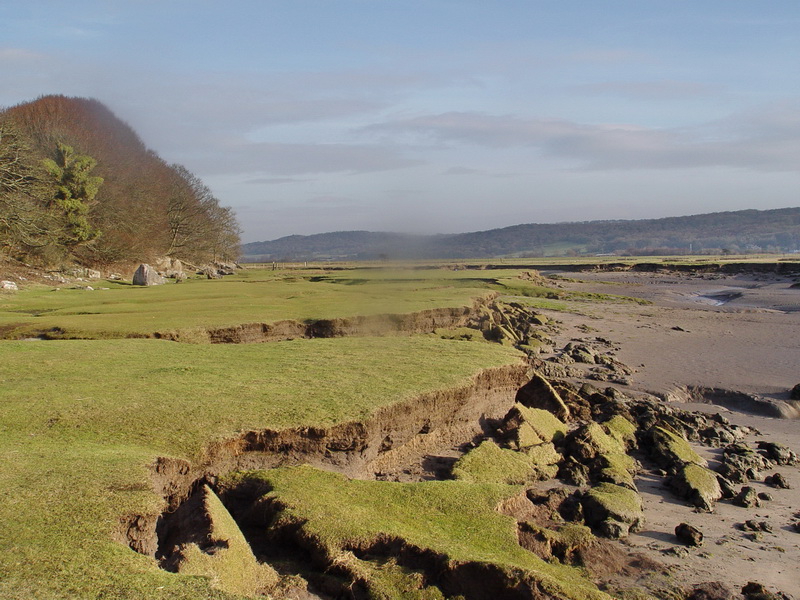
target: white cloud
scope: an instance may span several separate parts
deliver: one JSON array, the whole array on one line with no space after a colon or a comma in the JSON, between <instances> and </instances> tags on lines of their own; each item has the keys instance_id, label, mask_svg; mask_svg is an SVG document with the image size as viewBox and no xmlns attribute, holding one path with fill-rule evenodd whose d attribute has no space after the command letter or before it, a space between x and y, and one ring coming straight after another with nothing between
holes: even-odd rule
<instances>
[{"instance_id":1,"label":"white cloud","mask_svg":"<svg viewBox=\"0 0 800 600\"><path fill-rule=\"evenodd\" d=\"M444 145L475 145L490 148L530 147L541 156L566 160L583 169L598 170L686 168L723 166L758 170L795 171L800 163L800 102L787 102L778 106L771 106L736 114L701 126L676 129L657 129L628 124L585 124L567 120L522 118L514 116L477 113L452 112L387 122L366 127L363 132L380 134L384 139L398 139Z\"/></svg>"}]
</instances>

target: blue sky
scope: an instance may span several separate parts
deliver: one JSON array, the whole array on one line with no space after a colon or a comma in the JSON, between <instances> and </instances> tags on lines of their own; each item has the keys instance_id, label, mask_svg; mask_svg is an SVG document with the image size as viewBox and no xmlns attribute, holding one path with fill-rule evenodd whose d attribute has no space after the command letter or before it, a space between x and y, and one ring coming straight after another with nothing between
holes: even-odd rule
<instances>
[{"instance_id":1,"label":"blue sky","mask_svg":"<svg viewBox=\"0 0 800 600\"><path fill-rule=\"evenodd\" d=\"M659 217L748 208L766 209L800 205L800 3L790 0L757 2L733 0L544 1L402 0L229 0L225 2L170 0L5 0L0 7L0 106L9 106L51 93L98 98L138 131L145 143L168 161L181 163L201 177L224 203L237 209L246 241L348 229L448 232L472 231L523 223Z\"/></svg>"}]
</instances>

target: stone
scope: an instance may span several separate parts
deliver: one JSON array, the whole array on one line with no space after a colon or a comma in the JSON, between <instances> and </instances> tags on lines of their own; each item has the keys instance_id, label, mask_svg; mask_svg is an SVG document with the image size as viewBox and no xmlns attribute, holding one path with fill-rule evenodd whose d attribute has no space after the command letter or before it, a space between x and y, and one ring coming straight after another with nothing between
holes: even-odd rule
<instances>
[{"instance_id":1,"label":"stone","mask_svg":"<svg viewBox=\"0 0 800 600\"><path fill-rule=\"evenodd\" d=\"M742 442L738 442L725 447L723 451L722 465L718 468L719 473L734 483L746 483L751 480L761 479L760 471L773 468L776 464L771 460Z\"/></svg>"},{"instance_id":2,"label":"stone","mask_svg":"<svg viewBox=\"0 0 800 600\"><path fill-rule=\"evenodd\" d=\"M795 400L800 400L800 383L799 383L794 386L790 392L790 399ZM797 286L800 287L800 285Z\"/></svg>"},{"instance_id":3,"label":"stone","mask_svg":"<svg viewBox=\"0 0 800 600\"><path fill-rule=\"evenodd\" d=\"M782 594L775 594L767 590L767 588L762 584L754 582L748 582L742 589L742 594L745 596L746 600L782 600L787 597Z\"/></svg>"},{"instance_id":4,"label":"stone","mask_svg":"<svg viewBox=\"0 0 800 600\"><path fill-rule=\"evenodd\" d=\"M758 449L764 451L769 459L780 465L791 465L799 461L797 454L784 445L779 443L764 441L758 441Z\"/></svg>"},{"instance_id":5,"label":"stone","mask_svg":"<svg viewBox=\"0 0 800 600\"><path fill-rule=\"evenodd\" d=\"M722 582L707 582L695 586L691 591L687 592L686 600L729 600L736 597L736 593L732 589Z\"/></svg>"},{"instance_id":6,"label":"stone","mask_svg":"<svg viewBox=\"0 0 800 600\"><path fill-rule=\"evenodd\" d=\"M6 280L2 280L0 283L0 289L11 291L18 291L18 287L16 283L12 281Z\"/></svg>"},{"instance_id":7,"label":"stone","mask_svg":"<svg viewBox=\"0 0 800 600\"><path fill-rule=\"evenodd\" d=\"M747 520L740 526L742 530L746 531L761 532L772 533L772 527L765 521Z\"/></svg>"},{"instance_id":8,"label":"stone","mask_svg":"<svg viewBox=\"0 0 800 600\"><path fill-rule=\"evenodd\" d=\"M792 489L785 477L781 473L777 473L777 472L772 475L765 477L764 483L773 487L781 489Z\"/></svg>"},{"instance_id":9,"label":"stone","mask_svg":"<svg viewBox=\"0 0 800 600\"><path fill-rule=\"evenodd\" d=\"M222 277L214 267L210 266L203 266L198 272L198 274L206 276L207 279L218 279Z\"/></svg>"},{"instance_id":10,"label":"stone","mask_svg":"<svg viewBox=\"0 0 800 600\"><path fill-rule=\"evenodd\" d=\"M161 276L148 264L140 264L135 273L132 281L133 285L148 286L159 285L163 284L167 281Z\"/></svg>"},{"instance_id":11,"label":"stone","mask_svg":"<svg viewBox=\"0 0 800 600\"><path fill-rule=\"evenodd\" d=\"M766 492L759 492L758 494L758 498L763 501L772 501L773 497L770 493Z\"/></svg>"},{"instance_id":12,"label":"stone","mask_svg":"<svg viewBox=\"0 0 800 600\"><path fill-rule=\"evenodd\" d=\"M737 496L733 498L732 503L743 508L760 507L760 502L756 489L750 486L744 486Z\"/></svg>"},{"instance_id":13,"label":"stone","mask_svg":"<svg viewBox=\"0 0 800 600\"><path fill-rule=\"evenodd\" d=\"M716 501L723 497L723 492L716 474L705 467L693 463L689 463L682 466L678 472L669 480L669 485L679 497L685 499L698 508L705 511L711 511Z\"/></svg>"},{"instance_id":14,"label":"stone","mask_svg":"<svg viewBox=\"0 0 800 600\"><path fill-rule=\"evenodd\" d=\"M688 546L701 546L703 543L703 534L699 529L686 523L680 523L675 529L675 534L680 542Z\"/></svg>"},{"instance_id":15,"label":"stone","mask_svg":"<svg viewBox=\"0 0 800 600\"><path fill-rule=\"evenodd\" d=\"M663 550L663 553L669 555L674 556L678 558L685 558L689 556L689 550L682 546L673 546L673 547Z\"/></svg>"}]
</instances>

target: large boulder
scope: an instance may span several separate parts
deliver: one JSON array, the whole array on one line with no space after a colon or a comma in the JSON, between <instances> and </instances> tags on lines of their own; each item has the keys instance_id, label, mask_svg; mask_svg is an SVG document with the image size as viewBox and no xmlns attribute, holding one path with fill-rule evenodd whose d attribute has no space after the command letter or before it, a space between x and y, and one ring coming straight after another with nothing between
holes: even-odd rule
<instances>
[{"instance_id":1,"label":"large boulder","mask_svg":"<svg viewBox=\"0 0 800 600\"><path fill-rule=\"evenodd\" d=\"M165 278L159 275L154 268L147 264L140 264L135 273L132 281L133 285L147 286L160 285L166 282Z\"/></svg>"},{"instance_id":2,"label":"large boulder","mask_svg":"<svg viewBox=\"0 0 800 600\"><path fill-rule=\"evenodd\" d=\"M588 491L582 499L583 511L587 525L598 531L602 535L614 538L625 537L629 532L640 531L644 524L644 517L642 500L638 493L628 488L608 483L601 483Z\"/></svg>"},{"instance_id":3,"label":"large boulder","mask_svg":"<svg viewBox=\"0 0 800 600\"><path fill-rule=\"evenodd\" d=\"M724 496L716 474L705 467L694 463L687 463L670 479L669 484L679 497L686 499L695 506L704 511L712 511L715 502Z\"/></svg>"}]
</instances>

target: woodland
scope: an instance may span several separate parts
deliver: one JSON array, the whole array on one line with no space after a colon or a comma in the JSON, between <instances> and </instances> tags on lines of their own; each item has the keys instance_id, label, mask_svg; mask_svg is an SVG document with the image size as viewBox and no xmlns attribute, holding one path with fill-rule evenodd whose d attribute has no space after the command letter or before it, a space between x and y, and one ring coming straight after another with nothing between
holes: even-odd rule
<instances>
[{"instance_id":1,"label":"woodland","mask_svg":"<svg viewBox=\"0 0 800 600\"><path fill-rule=\"evenodd\" d=\"M146 146L134 131L97 100L52 95L7 108L0 113L0 256L52 266L78 263L89 267L147 260L165 256L198 263L236 259L239 249L239 228L233 209L223 206L204 183L182 165L169 164Z\"/></svg>"}]
</instances>

